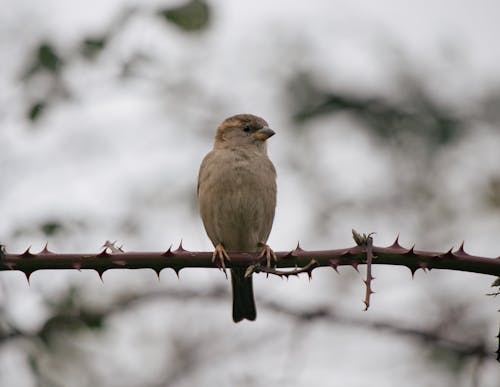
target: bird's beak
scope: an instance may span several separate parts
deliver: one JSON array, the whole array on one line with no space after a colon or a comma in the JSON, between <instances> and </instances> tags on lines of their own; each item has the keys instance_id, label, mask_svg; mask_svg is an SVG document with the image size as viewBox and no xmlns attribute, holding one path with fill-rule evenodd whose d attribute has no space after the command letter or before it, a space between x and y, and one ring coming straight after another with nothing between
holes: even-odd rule
<instances>
[{"instance_id":1,"label":"bird's beak","mask_svg":"<svg viewBox=\"0 0 500 387\"><path fill-rule=\"evenodd\" d=\"M262 141L266 141L269 137L273 136L275 133L273 130L266 126L258 130L254 133L254 137L258 140Z\"/></svg>"}]
</instances>

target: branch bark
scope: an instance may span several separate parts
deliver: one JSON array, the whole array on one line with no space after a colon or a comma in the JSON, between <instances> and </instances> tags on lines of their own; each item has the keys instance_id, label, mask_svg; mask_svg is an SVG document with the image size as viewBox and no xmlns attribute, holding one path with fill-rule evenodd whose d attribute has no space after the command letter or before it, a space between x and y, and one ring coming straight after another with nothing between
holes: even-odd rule
<instances>
[{"instance_id":1,"label":"branch bark","mask_svg":"<svg viewBox=\"0 0 500 387\"><path fill-rule=\"evenodd\" d=\"M150 268L158 273L165 268L170 268L178 272L182 269L191 267L202 268L217 268L212 261L212 252L195 252L185 250L181 245L175 250L169 249L163 252L123 252L118 249L110 249L108 245L101 252L85 254L78 253L60 254L49 251L47 246L38 253L32 253L29 248L24 253L16 254L6 252L3 246L0 246L0 270L20 270L28 277L36 270L85 269L92 269L97 271L100 276L108 269L137 269ZM401 246L397 240L389 247L372 247L374 265L396 265L408 267L413 275L419 269L426 270L437 269L461 271L500 276L500 257L490 258L471 255L465 252L463 244L455 251L451 248L445 252L437 252L417 250L412 247L408 249ZM299 246L291 251L275 252L278 259L276 268L289 268L306 267L313 259L316 264L309 267L310 272L318 267L331 267L336 270L339 266L350 265L357 269L358 265L366 263L367 245L362 245L340 249L311 251L303 250ZM261 262L258 253L232 252L228 267L245 267Z\"/></svg>"}]
</instances>

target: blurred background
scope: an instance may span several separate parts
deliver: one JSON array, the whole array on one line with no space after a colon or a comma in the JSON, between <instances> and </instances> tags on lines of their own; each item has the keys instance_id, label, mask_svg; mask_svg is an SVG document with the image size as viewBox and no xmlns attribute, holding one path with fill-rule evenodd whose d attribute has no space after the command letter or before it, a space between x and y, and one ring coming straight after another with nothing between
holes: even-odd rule
<instances>
[{"instance_id":1,"label":"blurred background","mask_svg":"<svg viewBox=\"0 0 500 387\"><path fill-rule=\"evenodd\" d=\"M159 251L181 241L187 250L212 250L197 212L195 192L199 163L211 147L215 128L226 116L249 112L264 117L278 134L269 141L269 152L278 172L278 208L269 244L277 251L294 249L299 239L304 249L342 248L354 245L349 231L375 232L375 245L390 245L399 232L402 245L443 252L465 240L465 250L474 255L499 256L500 212L500 52L498 44L500 5L497 1L331 1L177 1L157 0L55 1L3 0L0 16L0 240L10 252L40 251L46 242L56 252L97 252L106 240L116 240L127 251ZM5 387L114 386L130 387L201 386L499 386L500 372L493 352L497 349L498 299L486 296L494 277L446 271L417 272L413 281L407 268L374 266L374 295L370 310L363 313L364 277L350 268L315 270L311 283L306 276L287 281L255 275L254 283L258 313L257 322L232 324L229 283L219 271L203 269L182 270L179 280L172 270L162 270L160 282L152 270L115 270L104 273L103 281L92 271L43 271L32 274L30 287L20 272L0 272L0 385Z\"/></svg>"}]
</instances>

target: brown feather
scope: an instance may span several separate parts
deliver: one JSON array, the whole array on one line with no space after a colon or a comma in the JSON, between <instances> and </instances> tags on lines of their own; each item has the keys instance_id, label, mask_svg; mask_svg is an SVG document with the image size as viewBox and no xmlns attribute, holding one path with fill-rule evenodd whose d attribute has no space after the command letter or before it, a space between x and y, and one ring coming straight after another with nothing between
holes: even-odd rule
<instances>
[{"instance_id":1,"label":"brown feather","mask_svg":"<svg viewBox=\"0 0 500 387\"><path fill-rule=\"evenodd\" d=\"M257 128L266 127L267 123L261 118L249 115L232 116L219 126L213 150L206 156L201 164L198 181L198 198L200 213L207 233L214 246L221 243L229 254L236 251L255 252L260 250L259 243L265 243L269 237L274 217L276 202L276 174L274 166L268 157L265 142L255 140L252 134L241 130L244 126L250 124ZM232 269L233 305L233 320L238 321L245 318L255 320L255 307L253 299L252 278L244 278L245 268Z\"/></svg>"}]
</instances>

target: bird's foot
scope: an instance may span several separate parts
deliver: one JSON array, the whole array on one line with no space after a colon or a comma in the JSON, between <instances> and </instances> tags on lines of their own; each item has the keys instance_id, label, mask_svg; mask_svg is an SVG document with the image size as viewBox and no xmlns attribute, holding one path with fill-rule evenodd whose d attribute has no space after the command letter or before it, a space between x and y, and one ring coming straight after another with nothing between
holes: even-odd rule
<instances>
[{"instance_id":1,"label":"bird's foot","mask_svg":"<svg viewBox=\"0 0 500 387\"><path fill-rule=\"evenodd\" d=\"M268 269L276 266L278 260L276 255L274 252L267 244L263 243L258 243L258 246L262 248L259 258L261 258L265 257L266 259L266 266Z\"/></svg>"},{"instance_id":2,"label":"bird's foot","mask_svg":"<svg viewBox=\"0 0 500 387\"><path fill-rule=\"evenodd\" d=\"M212 262L217 264L217 265L221 271L222 270L227 279L228 278L226 270L225 261L225 260L230 261L230 257L229 256L225 250L223 245L220 242L215 248L215 249L212 256Z\"/></svg>"}]
</instances>

